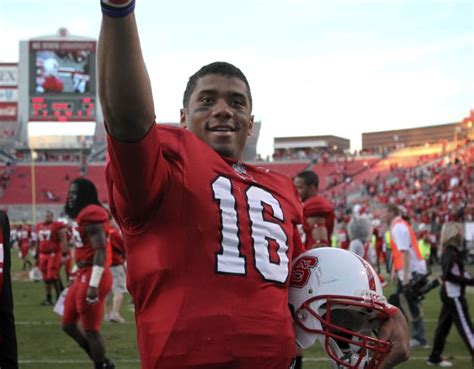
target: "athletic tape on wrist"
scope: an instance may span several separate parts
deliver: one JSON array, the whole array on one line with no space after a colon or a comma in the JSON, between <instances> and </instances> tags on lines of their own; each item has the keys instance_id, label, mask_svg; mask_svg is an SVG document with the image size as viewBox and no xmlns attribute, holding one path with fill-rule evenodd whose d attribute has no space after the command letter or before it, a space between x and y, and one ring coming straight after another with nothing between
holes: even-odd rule
<instances>
[{"instance_id":1,"label":"athletic tape on wrist","mask_svg":"<svg viewBox=\"0 0 474 369\"><path fill-rule=\"evenodd\" d=\"M97 288L99 286L102 275L104 271L104 267L96 265L94 265L92 269L91 278L90 276L89 286Z\"/></svg>"},{"instance_id":2,"label":"athletic tape on wrist","mask_svg":"<svg viewBox=\"0 0 474 369\"><path fill-rule=\"evenodd\" d=\"M116 18L124 17L130 14L134 11L135 5L135 0L132 0L123 4L119 4L117 3L113 4L108 1L107 2L102 0L101 1L101 6L102 12L104 15Z\"/></svg>"}]
</instances>

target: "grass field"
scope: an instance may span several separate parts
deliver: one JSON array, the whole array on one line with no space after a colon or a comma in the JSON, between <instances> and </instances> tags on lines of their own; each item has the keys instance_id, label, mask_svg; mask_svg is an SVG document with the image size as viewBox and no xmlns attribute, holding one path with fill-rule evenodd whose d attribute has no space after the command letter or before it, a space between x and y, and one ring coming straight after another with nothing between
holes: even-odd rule
<instances>
[{"instance_id":1,"label":"grass field","mask_svg":"<svg viewBox=\"0 0 474 369\"><path fill-rule=\"evenodd\" d=\"M42 283L33 283L26 280L26 275L20 271L21 267L17 255L13 252L13 271L15 280L13 284L16 323L20 365L20 369L77 369L92 368L92 365L83 351L60 329L59 316L54 313L50 307L45 307L38 305L44 297L44 289ZM124 324L104 322L102 326L102 332L106 340L107 355L115 361L118 369L140 369L138 351L136 342L133 310L133 306L129 304L129 296L124 299L122 314L128 321ZM455 363L452 369L471 369L471 358L454 326L449 335L444 355ZM440 307L439 297L437 291L432 291L424 301L425 325L428 340L431 346ZM304 368L309 369L331 368L320 347L314 347L306 352ZM399 366L400 369L410 369L429 368L425 363L430 350L424 349L414 349L411 353L411 357L409 361ZM474 309L474 292L471 288L468 294L468 298L472 318ZM470 265L469 270L474 273L474 266ZM389 285L387 292L391 290Z\"/></svg>"}]
</instances>

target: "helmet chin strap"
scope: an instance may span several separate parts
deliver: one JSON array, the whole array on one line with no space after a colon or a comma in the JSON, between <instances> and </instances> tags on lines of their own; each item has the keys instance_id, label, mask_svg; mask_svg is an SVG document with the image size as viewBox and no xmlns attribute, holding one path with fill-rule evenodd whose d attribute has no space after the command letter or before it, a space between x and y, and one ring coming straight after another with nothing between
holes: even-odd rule
<instances>
[{"instance_id":1,"label":"helmet chin strap","mask_svg":"<svg viewBox=\"0 0 474 369\"><path fill-rule=\"evenodd\" d=\"M347 364L347 366L340 364L331 359L331 362L333 369L346 369L350 368L357 369L365 369L368 362L368 356L366 355L360 359L360 354L356 353L351 350L349 352L345 353L342 351L336 341L332 338L328 337L329 346L333 354L339 359ZM356 365L359 360L361 361L356 367ZM324 341L324 336L320 338Z\"/></svg>"}]
</instances>

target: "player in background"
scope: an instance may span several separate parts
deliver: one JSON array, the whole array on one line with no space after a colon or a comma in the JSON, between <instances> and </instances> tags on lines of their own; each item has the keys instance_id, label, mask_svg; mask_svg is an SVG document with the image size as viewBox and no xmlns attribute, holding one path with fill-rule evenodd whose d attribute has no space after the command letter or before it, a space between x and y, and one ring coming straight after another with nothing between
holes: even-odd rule
<instances>
[{"instance_id":1,"label":"player in background","mask_svg":"<svg viewBox=\"0 0 474 369\"><path fill-rule=\"evenodd\" d=\"M0 210L0 368L5 369L18 369L17 345L13 306L13 299L11 279L11 256L10 227L9 220L5 212Z\"/></svg>"},{"instance_id":2,"label":"player in background","mask_svg":"<svg viewBox=\"0 0 474 369\"><path fill-rule=\"evenodd\" d=\"M109 269L106 265L106 230L108 226L109 214L100 204L95 185L90 181L84 178L78 178L71 182L65 207L65 213L76 222L77 226L73 229L73 234L75 246L74 257L78 270L66 296L64 307L64 314L62 318L62 329L86 352L93 362L95 369L114 369L116 365L105 356L105 344L100 332L100 327L102 319L105 299L111 288L112 282L112 277ZM81 326L77 325L80 320Z\"/></svg>"},{"instance_id":3,"label":"player in background","mask_svg":"<svg viewBox=\"0 0 474 369\"><path fill-rule=\"evenodd\" d=\"M29 259L29 253L33 242L32 231L32 227L28 224L25 218L20 225L16 229L16 237L15 241L17 242L19 251L20 258L21 258L23 262L22 271L28 270L32 267L32 263Z\"/></svg>"},{"instance_id":4,"label":"player in background","mask_svg":"<svg viewBox=\"0 0 474 369\"><path fill-rule=\"evenodd\" d=\"M61 263L62 252L67 246L67 241L66 230L63 223L58 221L54 221L54 216L53 211L46 211L44 222L38 223L36 227L37 243L36 250L38 257L38 266L41 271L45 285L46 297L41 303L41 305L53 305L51 293L54 287L58 299L62 290L59 278L59 274Z\"/></svg>"},{"instance_id":5,"label":"player in background","mask_svg":"<svg viewBox=\"0 0 474 369\"><path fill-rule=\"evenodd\" d=\"M127 254L127 283L136 305L137 336L143 369L289 368L295 353L295 339L288 307L288 288L291 259L303 250L296 226L301 223L301 209L292 185L286 177L241 161L245 144L253 126L252 101L249 83L241 71L230 63L218 62L204 66L189 79L184 95L180 117L181 129L164 127L155 124L155 113L150 81L143 60L134 12L135 1L102 1L103 20L98 48L99 87L100 97L108 132L108 160L106 174L111 209L123 233ZM407 352L403 337L395 333L399 319L405 319L399 313L386 322L392 343L390 365L407 359Z\"/></svg>"},{"instance_id":6,"label":"player in background","mask_svg":"<svg viewBox=\"0 0 474 369\"><path fill-rule=\"evenodd\" d=\"M334 228L335 218L334 207L328 200L318 194L319 182L319 177L315 172L309 171L302 171L294 179L294 184L298 191L303 205L303 229L305 237L304 242L306 249L323 246L331 246L331 238Z\"/></svg>"},{"instance_id":7,"label":"player in background","mask_svg":"<svg viewBox=\"0 0 474 369\"><path fill-rule=\"evenodd\" d=\"M53 92L55 93L59 93L63 92L64 88L64 82L60 79L59 74L60 74L59 65L58 61L53 57L44 60L41 70L42 70L42 75L38 76L37 81L37 86L36 91L42 93L49 93Z\"/></svg>"},{"instance_id":8,"label":"player in background","mask_svg":"<svg viewBox=\"0 0 474 369\"><path fill-rule=\"evenodd\" d=\"M72 226L69 222L65 214L61 214L60 218L58 218L58 221L62 222L66 228L67 250L62 250L61 267L64 267L64 272L66 276L66 282L70 280L72 271L72 265L73 261L71 249L73 245L73 231Z\"/></svg>"},{"instance_id":9,"label":"player in background","mask_svg":"<svg viewBox=\"0 0 474 369\"><path fill-rule=\"evenodd\" d=\"M110 244L110 248L112 252L112 257L110 269L112 274L113 281L112 288L112 292L107 299L105 309L106 310L105 319L116 323L124 323L125 319L121 316L120 311L123 300L123 295L127 292L126 285L125 254L125 248L122 235L120 230L111 217L111 226L108 228L107 233L108 243Z\"/></svg>"}]
</instances>

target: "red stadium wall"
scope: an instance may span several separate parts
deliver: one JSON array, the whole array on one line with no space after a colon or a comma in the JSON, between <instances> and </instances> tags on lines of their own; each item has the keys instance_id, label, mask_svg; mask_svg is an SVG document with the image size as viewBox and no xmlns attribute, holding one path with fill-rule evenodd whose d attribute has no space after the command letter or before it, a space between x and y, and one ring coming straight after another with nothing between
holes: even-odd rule
<instances>
[{"instance_id":1,"label":"red stadium wall","mask_svg":"<svg viewBox=\"0 0 474 369\"><path fill-rule=\"evenodd\" d=\"M65 202L69 185L73 179L80 176L80 166L36 165L34 169L35 172L36 204L60 204ZM32 171L31 166L15 166L13 170L0 202L7 205L12 204L32 204ZM90 166L87 171L85 177L91 180L96 184L99 194L99 199L103 202L107 202L106 188L104 170L104 166ZM4 168L0 168L0 172L3 172Z\"/></svg>"}]
</instances>

